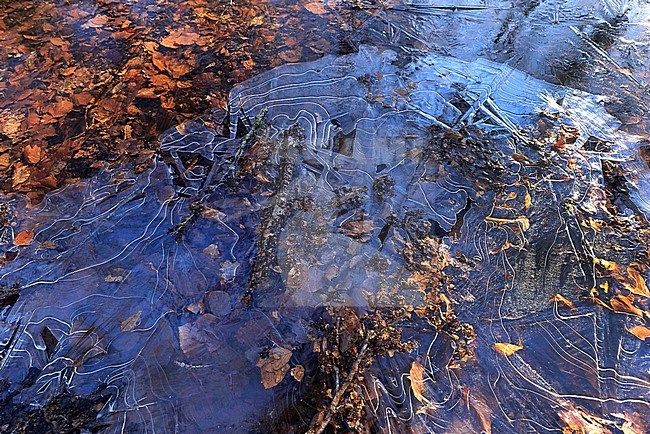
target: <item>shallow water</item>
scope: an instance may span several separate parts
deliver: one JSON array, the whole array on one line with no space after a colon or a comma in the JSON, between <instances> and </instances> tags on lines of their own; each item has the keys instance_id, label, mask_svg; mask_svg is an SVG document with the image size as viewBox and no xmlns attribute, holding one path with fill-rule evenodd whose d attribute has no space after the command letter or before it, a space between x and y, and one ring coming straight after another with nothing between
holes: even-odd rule
<instances>
[{"instance_id":1,"label":"shallow water","mask_svg":"<svg viewBox=\"0 0 650 434\"><path fill-rule=\"evenodd\" d=\"M3 288L19 288L19 297L2 310L3 359L0 368L5 402L42 405L65 389L82 396L104 396L97 416L107 432L305 432L317 410L308 401L320 375L311 335L325 308L351 307L357 314L408 307L414 318L403 325L403 337L419 342L416 351L377 358L360 385L369 432L559 432L566 426L599 432L643 432L649 421L648 345L627 331L647 320L647 296L637 293L647 273L648 166L644 156L646 95L647 3L528 2L515 8L504 2L397 2L372 9L365 26L352 35L356 53L277 67L233 87L227 107L167 131L160 139L160 155L147 171L135 175L130 168L113 169L50 194L35 208L17 196L4 199L13 222L3 233L6 262L0 272ZM454 314L475 329L474 356L460 362L454 355L459 343L445 327L432 327L418 310L427 306L426 290L418 282L429 265L442 275L439 289L450 301L441 317ZM303 366L307 373L301 383L286 373L278 384L265 390L259 362L271 347L290 351L289 367ZM494 350L500 342L524 347L508 357ZM12 245L19 233L31 229L34 241L25 246ZM422 391L413 383L414 362L424 367ZM635 308L619 309L611 300L621 296ZM551 300L557 293L572 301L574 308ZM603 164L618 168L619 178L603 171Z\"/></svg>"}]
</instances>

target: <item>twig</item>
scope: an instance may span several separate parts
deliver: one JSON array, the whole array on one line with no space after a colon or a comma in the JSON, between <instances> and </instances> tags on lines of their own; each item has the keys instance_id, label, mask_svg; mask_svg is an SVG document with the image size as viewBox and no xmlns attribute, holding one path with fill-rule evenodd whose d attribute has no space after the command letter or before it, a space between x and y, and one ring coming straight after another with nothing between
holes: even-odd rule
<instances>
[{"instance_id":1,"label":"twig","mask_svg":"<svg viewBox=\"0 0 650 434\"><path fill-rule=\"evenodd\" d=\"M367 333L360 351L349 372L345 382L343 384L336 392L329 406L325 409L319 411L313 418L309 429L305 434L322 434L329 424L339 404L345 393L352 383L354 378L358 371L361 362L368 349L369 340L369 336Z\"/></svg>"}]
</instances>

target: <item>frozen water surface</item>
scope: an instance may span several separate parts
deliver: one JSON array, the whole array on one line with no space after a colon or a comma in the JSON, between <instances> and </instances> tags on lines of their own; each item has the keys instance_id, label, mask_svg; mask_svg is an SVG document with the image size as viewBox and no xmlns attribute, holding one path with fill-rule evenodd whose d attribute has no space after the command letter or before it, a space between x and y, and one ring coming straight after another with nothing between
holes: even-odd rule
<instances>
[{"instance_id":1,"label":"frozen water surface","mask_svg":"<svg viewBox=\"0 0 650 434\"><path fill-rule=\"evenodd\" d=\"M540 1L536 2L390 2L377 7L366 26L352 36L358 52L275 68L238 85L231 91L227 111L218 111L167 131L160 140L160 156L147 172L136 175L127 168L105 172L49 195L39 207L28 208L20 197L5 198L6 214L16 222L16 231L3 233L6 262L0 270L2 288L18 291L1 313L3 399L32 406L43 405L64 389L82 396L101 396L98 417L107 432L305 432L318 409L305 404L319 374L310 333L326 307L353 307L358 315L378 309L418 308L425 305L409 246L430 243L444 260L441 292L449 299L459 320L474 327L473 358L456 360L457 337L417 314L403 328L403 335L420 343L416 350L376 359L359 385L370 432L560 432L568 426L588 432L644 432L648 423L650 354L646 343L627 331L647 320L647 295L643 295L648 246L641 243L650 207L644 121L627 122L645 111L649 4L638 1ZM290 355L287 364L307 371L301 383L287 373L275 387L263 387L260 363L266 353L278 348ZM33 230L35 242L25 246L11 245L22 230ZM508 356L494 350L502 343L524 347ZM421 387L414 385L414 361L423 368ZM602 222L617 223L614 229L601 230Z\"/></svg>"}]
</instances>

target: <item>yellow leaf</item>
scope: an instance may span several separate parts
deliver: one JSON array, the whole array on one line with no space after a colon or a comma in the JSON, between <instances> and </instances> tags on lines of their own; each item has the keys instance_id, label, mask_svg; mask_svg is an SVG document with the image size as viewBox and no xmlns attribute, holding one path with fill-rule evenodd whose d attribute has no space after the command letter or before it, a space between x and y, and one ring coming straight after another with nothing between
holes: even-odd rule
<instances>
[{"instance_id":1,"label":"yellow leaf","mask_svg":"<svg viewBox=\"0 0 650 434\"><path fill-rule=\"evenodd\" d=\"M575 309L575 307L571 301L559 294L556 294L552 299L551 297L550 302L561 303L572 309Z\"/></svg>"},{"instance_id":2,"label":"yellow leaf","mask_svg":"<svg viewBox=\"0 0 650 434\"><path fill-rule=\"evenodd\" d=\"M612 261L610 261L600 258L594 257L593 260L594 264L602 266L604 268L609 271L616 271L618 267L616 263Z\"/></svg>"},{"instance_id":3,"label":"yellow leaf","mask_svg":"<svg viewBox=\"0 0 650 434\"><path fill-rule=\"evenodd\" d=\"M494 349L501 354L505 356L509 356L513 354L518 351L523 349L523 346L518 345L509 343L495 343L494 345Z\"/></svg>"},{"instance_id":4,"label":"yellow leaf","mask_svg":"<svg viewBox=\"0 0 650 434\"><path fill-rule=\"evenodd\" d=\"M416 360L412 364L410 371L411 388L414 396L418 401L423 402L426 400L423 395L424 389L425 391L424 382L425 380L423 379L424 369L422 365Z\"/></svg>"},{"instance_id":5,"label":"yellow leaf","mask_svg":"<svg viewBox=\"0 0 650 434\"><path fill-rule=\"evenodd\" d=\"M519 224L524 231L528 230L530 226L530 222L526 216L520 216L514 219L498 218L489 216L484 219L487 221L494 222L500 224L508 224L515 223Z\"/></svg>"},{"instance_id":6,"label":"yellow leaf","mask_svg":"<svg viewBox=\"0 0 650 434\"><path fill-rule=\"evenodd\" d=\"M532 200L530 194L527 193L524 198L524 201L525 209L531 208L530 207L532 204Z\"/></svg>"},{"instance_id":7,"label":"yellow leaf","mask_svg":"<svg viewBox=\"0 0 650 434\"><path fill-rule=\"evenodd\" d=\"M629 333L630 332L640 340L644 340L650 337L650 329L646 327L638 325L629 329Z\"/></svg>"}]
</instances>

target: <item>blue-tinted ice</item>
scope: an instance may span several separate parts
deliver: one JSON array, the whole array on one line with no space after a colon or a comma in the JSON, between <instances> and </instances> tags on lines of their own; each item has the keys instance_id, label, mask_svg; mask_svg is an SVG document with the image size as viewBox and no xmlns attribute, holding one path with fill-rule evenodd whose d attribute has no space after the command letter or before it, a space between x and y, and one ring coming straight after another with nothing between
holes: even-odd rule
<instances>
[{"instance_id":1,"label":"blue-tinted ice","mask_svg":"<svg viewBox=\"0 0 650 434\"><path fill-rule=\"evenodd\" d=\"M461 53L455 44L440 44L427 22L446 26L447 41L475 30L490 36L493 28L461 19L465 14L508 14L507 5L456 5L456 16L431 1L402 6L422 12L419 20L393 24L396 36L418 31L429 52L360 45L358 53L276 68L233 88L227 113L220 111L167 131L161 139L161 155L147 172L136 175L128 169L108 171L49 195L39 207L29 208L18 198L7 199L18 224L15 231L34 230L34 242L25 247L3 247L19 255L0 269L0 284L21 289L17 302L3 311L1 379L7 380L15 402L41 405L64 388L85 396L101 389L109 397L99 416L111 432L261 432L290 423L298 433L307 429L311 415L296 403L309 392L309 378L315 372L308 327L323 306L353 306L359 311L419 304L402 248L414 235L404 220L413 214L444 255L456 313L477 330L476 357L460 364L450 358L454 341L443 333L422 333L415 325L404 332L420 342L418 351L378 361L364 383L368 416L377 432L558 432L577 418L587 427L640 433L648 421L650 356L647 345L625 330L643 321L633 315L616 314L580 297L605 281L589 261L606 257L624 270L647 246L633 245L634 233L604 234L579 222L609 219L601 161L617 162L626 171L631 200L628 217L650 213L648 166L641 158L644 137L621 131L621 123L604 110L605 97L543 81L537 63L563 56L564 42L587 31L576 22L543 34L542 50L520 32L538 32L536 18L523 19L514 57L490 62L479 44ZM291 350L290 366L304 365L307 379L300 383L287 373L277 386L264 389L258 363L263 347ZM433 146L447 130L478 142L488 155ZM415 359L425 367L424 400L415 399L408 373ZM516 343L524 348L509 357L495 352L494 343ZM560 21L564 12L585 2L549 2ZM255 155L249 152L252 131L265 136ZM548 301L558 293L574 301L575 309ZM259 252L262 237L275 236L272 252ZM614 4L602 3L597 13L613 15ZM574 139L557 146L557 137L571 130ZM298 408L296 420L285 420L289 408ZM353 194L355 205L341 202L341 195ZM252 307L241 305L242 297L252 294ZM268 279L253 281L262 266ZM398 4L381 14L400 14ZM621 240L617 252L607 243Z\"/></svg>"}]
</instances>

